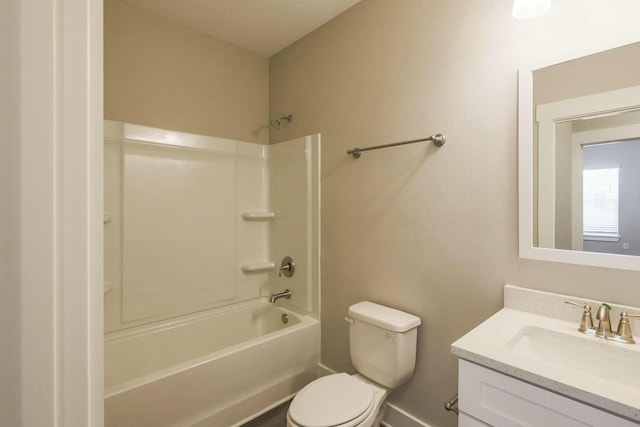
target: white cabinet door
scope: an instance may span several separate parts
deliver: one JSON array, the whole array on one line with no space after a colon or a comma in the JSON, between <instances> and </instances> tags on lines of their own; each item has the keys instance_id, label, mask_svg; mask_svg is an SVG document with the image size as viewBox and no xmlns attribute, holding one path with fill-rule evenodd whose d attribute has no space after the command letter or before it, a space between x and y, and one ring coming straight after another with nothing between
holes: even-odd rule
<instances>
[{"instance_id":1,"label":"white cabinet door","mask_svg":"<svg viewBox=\"0 0 640 427\"><path fill-rule=\"evenodd\" d=\"M459 360L459 398L458 405L460 410L494 427L537 427L582 427L586 426L599 427L638 427L638 424L618 417L544 389L466 361Z\"/></svg>"}]
</instances>

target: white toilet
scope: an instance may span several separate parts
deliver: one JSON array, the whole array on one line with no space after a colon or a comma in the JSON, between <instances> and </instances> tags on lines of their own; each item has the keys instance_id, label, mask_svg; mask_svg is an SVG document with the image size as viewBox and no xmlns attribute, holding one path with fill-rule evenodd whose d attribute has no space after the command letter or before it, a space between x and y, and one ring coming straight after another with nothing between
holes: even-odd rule
<instances>
[{"instance_id":1,"label":"white toilet","mask_svg":"<svg viewBox=\"0 0 640 427\"><path fill-rule=\"evenodd\" d=\"M417 328L421 323L420 318L398 310L370 302L361 302L350 306L346 320L350 323L350 354L353 365L358 372L354 375L340 373L322 377L305 386L294 398L287 414L287 427L361 427L378 426L384 414L384 402L391 391L408 380L414 372L416 354Z\"/></svg>"}]
</instances>

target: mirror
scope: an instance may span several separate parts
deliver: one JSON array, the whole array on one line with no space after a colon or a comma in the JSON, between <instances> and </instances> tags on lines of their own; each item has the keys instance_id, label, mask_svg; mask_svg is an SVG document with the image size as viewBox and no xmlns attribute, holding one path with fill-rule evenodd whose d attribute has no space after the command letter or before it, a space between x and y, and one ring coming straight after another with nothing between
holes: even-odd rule
<instances>
[{"instance_id":1,"label":"mirror","mask_svg":"<svg viewBox=\"0 0 640 427\"><path fill-rule=\"evenodd\" d=\"M548 59L532 66L521 67L519 77L519 184L520 256L524 258L635 270L640 270L640 222L637 217L640 207L640 97L640 43L625 40L600 49Z\"/></svg>"}]
</instances>

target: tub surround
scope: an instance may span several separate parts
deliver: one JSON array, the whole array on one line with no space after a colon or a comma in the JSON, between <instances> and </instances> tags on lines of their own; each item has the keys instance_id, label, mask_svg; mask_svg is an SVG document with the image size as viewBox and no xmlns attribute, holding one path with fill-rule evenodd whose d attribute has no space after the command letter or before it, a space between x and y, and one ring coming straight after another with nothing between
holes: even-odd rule
<instances>
[{"instance_id":1,"label":"tub surround","mask_svg":"<svg viewBox=\"0 0 640 427\"><path fill-rule=\"evenodd\" d=\"M533 290L506 285L504 295L504 308L451 345L452 353L461 358L580 401L626 418L640 422L640 396L634 387L609 380L606 375L612 361L604 360L602 366L593 366L593 374L548 362L533 355L511 350L515 338L524 327L539 328L558 332L569 338L610 349L619 357L631 356L635 359L640 359L640 344L621 344L582 334L577 331L583 309L565 304L566 300L576 301L597 308L603 302L576 297ZM612 304L611 317L615 329L621 310L633 314L640 314L640 308ZM631 326L639 327L637 320Z\"/></svg>"},{"instance_id":2,"label":"tub surround","mask_svg":"<svg viewBox=\"0 0 640 427\"><path fill-rule=\"evenodd\" d=\"M319 313L319 171L320 135L305 136L269 146L105 120L105 225L105 333L255 299L288 288L297 296L285 305L306 313ZM296 264L296 274L290 278L278 277L276 266L284 256L291 256Z\"/></svg>"},{"instance_id":3,"label":"tub surround","mask_svg":"<svg viewBox=\"0 0 640 427\"><path fill-rule=\"evenodd\" d=\"M243 301L269 294L269 283L272 277L267 270L262 274L245 274L239 265L269 261L271 239L270 222L246 222L239 214L248 211L269 211L268 165L270 148L263 145L105 120L104 209L112 219L104 225L105 247L105 280L113 285L105 294L105 333Z\"/></svg>"}]
</instances>

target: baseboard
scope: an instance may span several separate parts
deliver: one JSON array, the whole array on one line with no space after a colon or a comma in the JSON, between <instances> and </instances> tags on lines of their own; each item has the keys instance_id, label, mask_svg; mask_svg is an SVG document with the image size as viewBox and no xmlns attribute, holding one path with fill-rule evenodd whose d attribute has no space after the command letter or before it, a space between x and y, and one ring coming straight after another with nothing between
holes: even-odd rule
<instances>
[{"instance_id":1,"label":"baseboard","mask_svg":"<svg viewBox=\"0 0 640 427\"><path fill-rule=\"evenodd\" d=\"M318 377L320 377L337 373L337 372L320 363L319 363L317 367L317 371Z\"/></svg>"},{"instance_id":2,"label":"baseboard","mask_svg":"<svg viewBox=\"0 0 640 427\"><path fill-rule=\"evenodd\" d=\"M392 404L387 403L387 408L383 419L381 424L386 427L431 427L431 426L423 422L414 416Z\"/></svg>"}]
</instances>

